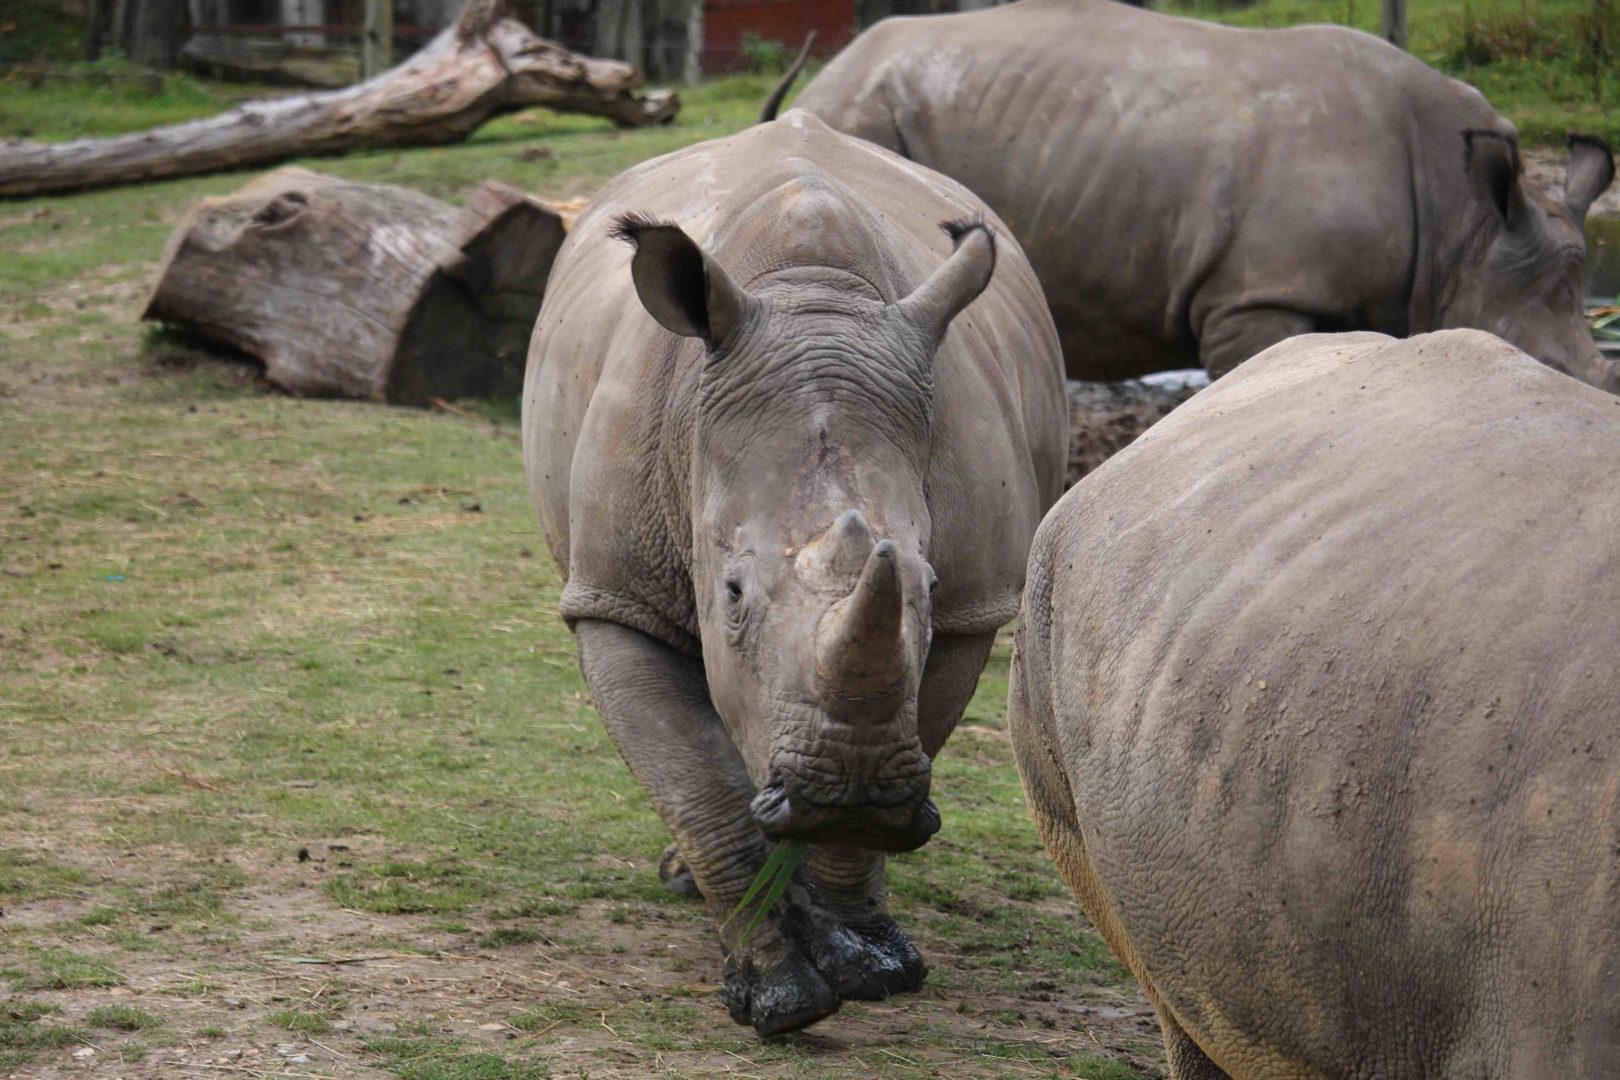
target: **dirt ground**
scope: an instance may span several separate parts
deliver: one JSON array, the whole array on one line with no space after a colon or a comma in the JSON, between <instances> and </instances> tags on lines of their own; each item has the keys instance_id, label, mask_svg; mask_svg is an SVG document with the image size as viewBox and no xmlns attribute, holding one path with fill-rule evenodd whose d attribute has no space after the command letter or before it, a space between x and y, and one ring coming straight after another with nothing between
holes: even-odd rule
<instances>
[{"instance_id":1,"label":"dirt ground","mask_svg":"<svg viewBox=\"0 0 1620 1080\"><path fill-rule=\"evenodd\" d=\"M729 1022L713 998L718 965L712 934L693 906L689 917L644 916L637 927L615 923L608 903L587 905L571 916L549 919L535 940L499 944L499 929L482 937L434 928L422 917L341 909L317 887L328 863L345 859L368 841L346 836L307 846L312 858L265 865L257 852L237 855L255 883L229 899L230 911L252 929L217 947L122 958L120 986L36 992L29 998L56 1006L55 1023L80 1024L98 1007L130 1004L161 1015L169 1038L124 1060L137 1036L102 1032L65 1052L0 1075L17 1080L54 1080L90 1076L130 1080L231 1075L266 1077L508 1076L508 1071L411 1073L408 1058L378 1065L375 1040L397 1039L402 1028L455 1043L462 1062L484 1049L504 1053L535 1051L550 1074L600 1077L878 1075L903 1065L905 1074L957 1076L1098 1076L1071 1063L1091 1053L1152 1073L1157 1028L1150 1009L1133 995L1105 994L1093 1001L1034 972L1019 992L964 996L936 986L893 1002L855 1004L805 1033L761 1045ZM96 899L90 895L22 904L5 910L7 926L43 930L83 919ZM974 955L922 936L918 942L937 973L972 970ZM184 863L187 854L145 850L131 883L161 883L165 855ZM270 1018L290 1011L329 1017L318 1034L289 1031Z\"/></svg>"}]
</instances>

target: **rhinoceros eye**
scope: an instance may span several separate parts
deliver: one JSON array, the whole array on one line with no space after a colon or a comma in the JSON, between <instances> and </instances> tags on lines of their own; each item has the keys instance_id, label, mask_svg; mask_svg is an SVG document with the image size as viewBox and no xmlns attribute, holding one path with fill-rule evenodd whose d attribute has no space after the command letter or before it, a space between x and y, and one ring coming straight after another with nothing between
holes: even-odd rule
<instances>
[{"instance_id":1,"label":"rhinoceros eye","mask_svg":"<svg viewBox=\"0 0 1620 1080\"><path fill-rule=\"evenodd\" d=\"M740 601L743 594L743 590L739 580L732 578L725 581L725 588L728 599L733 603Z\"/></svg>"}]
</instances>

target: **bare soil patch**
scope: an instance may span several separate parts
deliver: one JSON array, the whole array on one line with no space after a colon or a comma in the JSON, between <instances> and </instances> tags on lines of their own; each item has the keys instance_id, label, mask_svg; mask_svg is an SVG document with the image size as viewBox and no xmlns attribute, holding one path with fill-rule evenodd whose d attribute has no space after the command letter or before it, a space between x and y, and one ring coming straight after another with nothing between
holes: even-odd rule
<instances>
[{"instance_id":1,"label":"bare soil patch","mask_svg":"<svg viewBox=\"0 0 1620 1080\"><path fill-rule=\"evenodd\" d=\"M460 1049L539 1057L557 1074L615 1078L684 1075L802 1075L807 1064L823 1075L869 1075L897 1065L954 1076L1079 1075L1069 1063L1088 1052L1154 1070L1157 1029L1150 1009L1135 996L1099 989L1092 996L1033 972L1017 992L984 994L951 989L975 958L949 942L918 937L935 973L924 992L882 1003L854 1004L808 1031L763 1045L731 1023L715 995L721 957L696 903L688 912L641 912L635 926L615 921L611 903L588 903L569 915L459 927L417 915L389 915L339 908L319 886L327 866L374 840L344 837L307 845L308 862L243 851L231 857L254 883L227 898L226 909L244 929L216 945L194 940L180 953L159 949L121 954L118 986L35 991L26 997L56 1007L46 1022L82 1027L95 1009L131 1005L162 1019L161 1046L146 1033L101 1031L1 1075L18 1080L103 1076L132 1080L223 1075L368 1078L398 1075L370 1044L405 1031L459 1043ZM5 911L7 925L45 931L82 921L96 902L85 894L27 902ZM149 850L118 875L133 889L158 889L174 870ZM288 1030L298 1017L311 1017L308 1030Z\"/></svg>"}]
</instances>

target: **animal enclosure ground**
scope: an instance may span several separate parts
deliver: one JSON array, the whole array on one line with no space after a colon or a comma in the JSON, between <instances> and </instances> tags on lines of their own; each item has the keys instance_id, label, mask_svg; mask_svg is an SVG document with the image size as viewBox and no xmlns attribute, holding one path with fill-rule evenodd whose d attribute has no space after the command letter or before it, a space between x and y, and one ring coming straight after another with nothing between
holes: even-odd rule
<instances>
[{"instance_id":1,"label":"animal enclosure ground","mask_svg":"<svg viewBox=\"0 0 1620 1080\"><path fill-rule=\"evenodd\" d=\"M136 325L166 235L192 200L240 186L237 174L0 206L0 910L0 1077L304 1076L466 1080L554 1075L983 1076L1066 1075L1122 1080L1156 1073L1160 1049L1150 1013L1064 891L1027 821L1004 730L1006 646L999 647L963 726L938 764L936 787L946 830L922 851L895 860L896 908L934 968L924 994L846 1009L807 1034L765 1044L727 1019L715 996L721 960L701 908L662 892L654 868L666 836L586 703L569 636L557 617L558 580L528 506L513 403L461 403L468 415L285 398L266 391L253 367ZM307 162L329 173L415 185L443 198L484 177L557 198L584 193L629 163L748 123L766 80L735 80L700 90L674 127L618 134L601 122L530 113L495 122L466 146Z\"/></svg>"}]
</instances>

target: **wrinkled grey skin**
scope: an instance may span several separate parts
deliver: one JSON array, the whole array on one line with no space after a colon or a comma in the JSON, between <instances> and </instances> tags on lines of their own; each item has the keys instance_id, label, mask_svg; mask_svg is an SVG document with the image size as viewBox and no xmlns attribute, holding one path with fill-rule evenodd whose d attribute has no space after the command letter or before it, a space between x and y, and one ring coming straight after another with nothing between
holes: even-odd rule
<instances>
[{"instance_id":1,"label":"wrinkled grey skin","mask_svg":"<svg viewBox=\"0 0 1620 1080\"><path fill-rule=\"evenodd\" d=\"M1010 728L1034 821L1082 906L1157 1007L1176 1080L1291 1078L1613 1078L1620 1067L1620 498L1612 475L1620 447L1620 409L1613 398L1554 373L1489 334L1450 330L1402 341L1371 334L1300 337L1272 348L1200 393L1069 492L1037 532L1011 676Z\"/></svg>"},{"instance_id":2,"label":"wrinkled grey skin","mask_svg":"<svg viewBox=\"0 0 1620 1080\"><path fill-rule=\"evenodd\" d=\"M556 259L531 347L523 407L525 458L534 502L556 562L568 575L560 610L576 631L583 673L611 736L677 841L694 885L719 917L731 913L776 839L812 840L807 871L755 936L739 946L747 918L724 925L725 999L735 1018L766 1035L803 1026L835 1010L841 998L871 998L920 986L926 967L886 909L883 852L918 847L940 824L929 794L932 761L969 700L997 628L1015 614L1030 537L1062 486L1066 437L1060 349L1033 272L996 220L962 186L794 111L780 121L644 163L607 185L577 222ZM940 223L982 215L989 222L941 232Z\"/></svg>"},{"instance_id":3,"label":"wrinkled grey skin","mask_svg":"<svg viewBox=\"0 0 1620 1080\"><path fill-rule=\"evenodd\" d=\"M1244 31L1153 13L1106 0L1029 0L964 14L884 20L860 36L814 79L795 102L839 130L868 139L963 182L1006 219L1045 286L1072 378L1111 380L1202 364L1215 376L1289 335L1366 328L1400 336L1453 327L1490 329L1549 365L1597 386L1620 392L1620 373L1596 351L1582 316L1585 210L1614 176L1612 156L1601 140L1578 138L1571 145L1567 202L1553 202L1520 174L1515 130L1474 90L1367 34L1333 26Z\"/></svg>"}]
</instances>

